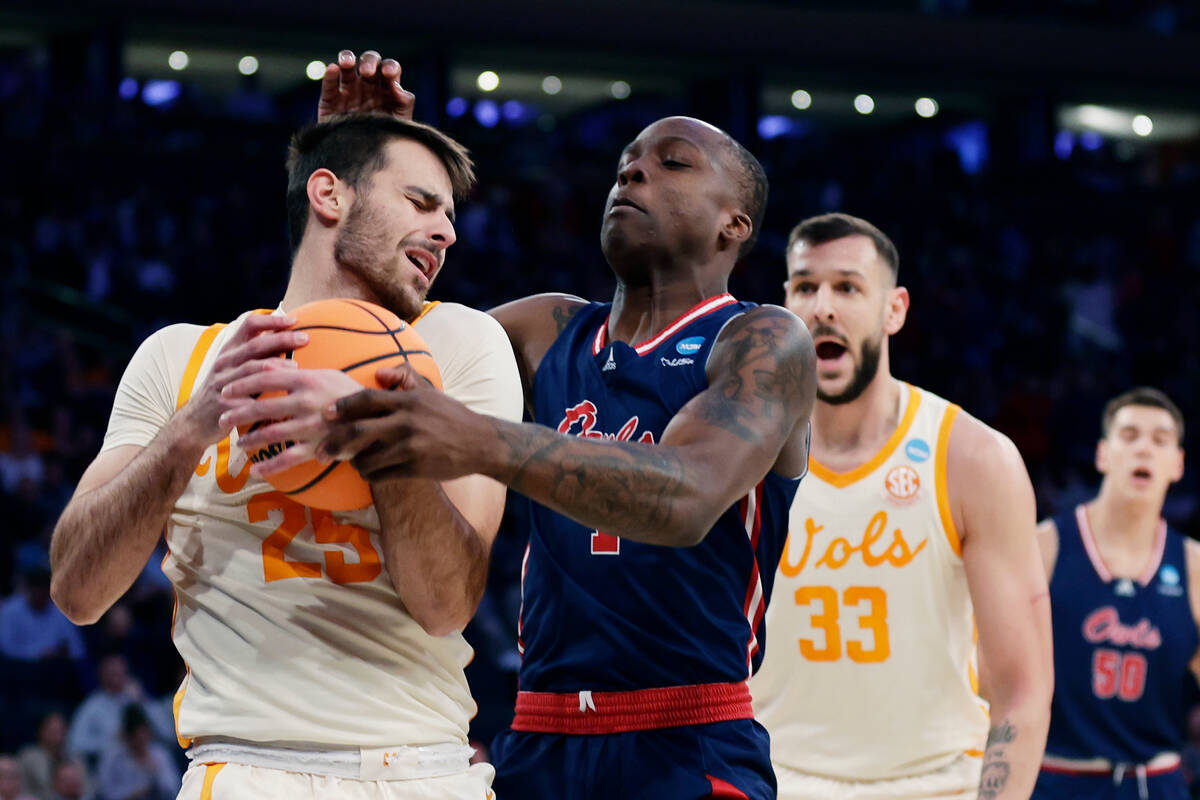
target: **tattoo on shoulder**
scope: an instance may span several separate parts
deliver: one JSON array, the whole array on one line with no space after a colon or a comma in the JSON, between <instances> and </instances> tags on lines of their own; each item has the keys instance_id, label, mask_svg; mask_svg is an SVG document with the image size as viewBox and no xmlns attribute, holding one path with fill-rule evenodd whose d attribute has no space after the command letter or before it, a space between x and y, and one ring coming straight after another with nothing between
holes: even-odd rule
<instances>
[{"instance_id":1,"label":"tattoo on shoulder","mask_svg":"<svg viewBox=\"0 0 1200 800\"><path fill-rule=\"evenodd\" d=\"M584 305L577 302L572 302L568 303L564 302L554 306L552 310L552 315L555 321L557 328L556 333L561 334L570 321Z\"/></svg>"},{"instance_id":2,"label":"tattoo on shoulder","mask_svg":"<svg viewBox=\"0 0 1200 800\"><path fill-rule=\"evenodd\" d=\"M744 315L732 321L717 346L715 372L721 376L715 385L720 395L707 398L699 410L706 421L726 429L745 440L753 441L756 437L749 423L756 419L774 419L786 426L785 433L792 430L798 412L811 406L811 399L815 392L814 359L811 342L798 349L788 338L796 335L794 317L781 309L763 308L752 315Z\"/></svg>"},{"instance_id":3,"label":"tattoo on shoulder","mask_svg":"<svg viewBox=\"0 0 1200 800\"><path fill-rule=\"evenodd\" d=\"M1006 720L991 727L987 739L985 758L982 768L979 791L979 800L991 800L1002 794L1006 787L1011 768L1005 749L1007 745L1015 740L1017 733L1016 727Z\"/></svg>"}]
</instances>

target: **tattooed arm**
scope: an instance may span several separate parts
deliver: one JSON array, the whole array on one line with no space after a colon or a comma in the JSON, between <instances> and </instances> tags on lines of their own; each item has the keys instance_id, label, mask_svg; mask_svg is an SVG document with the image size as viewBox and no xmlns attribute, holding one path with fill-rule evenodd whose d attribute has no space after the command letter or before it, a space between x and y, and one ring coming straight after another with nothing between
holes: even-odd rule
<instances>
[{"instance_id":1,"label":"tattooed arm","mask_svg":"<svg viewBox=\"0 0 1200 800\"><path fill-rule=\"evenodd\" d=\"M540 425L513 423L470 413L429 387L402 392L363 392L338 401L336 415L341 421L321 446L329 455L357 454L353 463L369 480L395 475L419 475L443 480L473 472L485 474L589 527L640 542L686 547L700 542L721 514L773 468L786 474L800 474L807 459L805 436L815 396L814 350L806 328L792 313L777 307L759 307L729 323L714 345L707 368L710 386L684 406L669 423L659 444L589 440L561 434Z\"/></svg>"},{"instance_id":2,"label":"tattooed arm","mask_svg":"<svg viewBox=\"0 0 1200 800\"><path fill-rule=\"evenodd\" d=\"M990 701L992 726L986 745L979 796L983 800L1029 797L1036 781L1048 730L1053 682L1049 603L1046 575L1035 537L1036 514L1032 487L1018 451L1007 438L960 411L951 428L947 468L947 490L977 624L982 694Z\"/></svg>"},{"instance_id":3,"label":"tattooed arm","mask_svg":"<svg viewBox=\"0 0 1200 800\"><path fill-rule=\"evenodd\" d=\"M586 305L587 301L571 295L556 293L548 293L528 297L493 308L489 312L504 328L512 344L517 361L526 398L526 405L532 417L532 389L534 376L546 352L578 311Z\"/></svg>"}]
</instances>

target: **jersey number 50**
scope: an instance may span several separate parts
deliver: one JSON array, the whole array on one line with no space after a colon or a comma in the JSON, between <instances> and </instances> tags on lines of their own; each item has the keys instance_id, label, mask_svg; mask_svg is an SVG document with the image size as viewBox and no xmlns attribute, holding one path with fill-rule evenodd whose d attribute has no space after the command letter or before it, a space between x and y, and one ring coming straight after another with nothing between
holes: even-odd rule
<instances>
[{"instance_id":1,"label":"jersey number 50","mask_svg":"<svg viewBox=\"0 0 1200 800\"><path fill-rule=\"evenodd\" d=\"M1099 699L1110 699L1116 696L1122 701L1133 702L1140 700L1144 692L1148 665L1144 654L1133 652L1123 652L1106 648L1099 648L1094 651L1092 685L1094 693Z\"/></svg>"}]
</instances>

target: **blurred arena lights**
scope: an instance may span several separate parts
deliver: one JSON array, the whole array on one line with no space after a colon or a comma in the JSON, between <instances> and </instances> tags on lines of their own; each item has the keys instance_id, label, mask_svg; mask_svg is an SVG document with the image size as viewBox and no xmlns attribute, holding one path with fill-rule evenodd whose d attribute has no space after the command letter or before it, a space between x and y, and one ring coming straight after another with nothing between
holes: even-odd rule
<instances>
[{"instance_id":1,"label":"blurred arena lights","mask_svg":"<svg viewBox=\"0 0 1200 800\"><path fill-rule=\"evenodd\" d=\"M168 58L168 64L172 70L181 71L187 68L189 61L189 56L185 51L177 50L171 53Z\"/></svg>"},{"instance_id":2,"label":"blurred arena lights","mask_svg":"<svg viewBox=\"0 0 1200 800\"><path fill-rule=\"evenodd\" d=\"M812 96L808 91L801 89L797 89L791 95L791 103L793 107L799 110L806 110L812 105Z\"/></svg>"},{"instance_id":3,"label":"blurred arena lights","mask_svg":"<svg viewBox=\"0 0 1200 800\"><path fill-rule=\"evenodd\" d=\"M1143 137L1149 136L1152 132L1154 127L1152 119L1148 116L1144 114L1135 115L1131 122L1131 128L1136 135Z\"/></svg>"},{"instance_id":4,"label":"blurred arena lights","mask_svg":"<svg viewBox=\"0 0 1200 800\"><path fill-rule=\"evenodd\" d=\"M127 101L132 100L137 96L139 89L139 85L137 80L131 77L126 77L120 83L118 87L118 96Z\"/></svg>"},{"instance_id":5,"label":"blurred arena lights","mask_svg":"<svg viewBox=\"0 0 1200 800\"><path fill-rule=\"evenodd\" d=\"M612 82L609 86L609 90L614 98L622 100L628 98L631 92L631 88L630 84L622 80L618 80Z\"/></svg>"},{"instance_id":6,"label":"blurred arena lights","mask_svg":"<svg viewBox=\"0 0 1200 800\"><path fill-rule=\"evenodd\" d=\"M1100 149L1103 145L1103 137L1095 131L1084 131L1079 138L1079 142L1082 148L1089 151L1095 151Z\"/></svg>"},{"instance_id":7,"label":"blurred arena lights","mask_svg":"<svg viewBox=\"0 0 1200 800\"><path fill-rule=\"evenodd\" d=\"M317 60L313 60L308 63L305 69L305 73L308 78L315 81L321 80L324 74L326 65L323 61Z\"/></svg>"},{"instance_id":8,"label":"blurred arena lights","mask_svg":"<svg viewBox=\"0 0 1200 800\"><path fill-rule=\"evenodd\" d=\"M866 94L859 94L854 99L854 107L857 112L864 115L869 115L875 110L875 103L872 97Z\"/></svg>"},{"instance_id":9,"label":"blurred arena lights","mask_svg":"<svg viewBox=\"0 0 1200 800\"><path fill-rule=\"evenodd\" d=\"M794 124L792 120L786 116L780 115L768 115L760 117L758 122L757 129L759 136L765 140L771 140L791 132L793 130Z\"/></svg>"},{"instance_id":10,"label":"blurred arena lights","mask_svg":"<svg viewBox=\"0 0 1200 800\"><path fill-rule=\"evenodd\" d=\"M931 118L937 115L939 109L939 105L934 99L927 97L922 97L917 99L914 105L915 110L918 115L923 118Z\"/></svg>"},{"instance_id":11,"label":"blurred arena lights","mask_svg":"<svg viewBox=\"0 0 1200 800\"><path fill-rule=\"evenodd\" d=\"M469 103L465 98L456 96L451 98L446 105L446 112L449 117L458 118L466 114L469 108Z\"/></svg>"},{"instance_id":12,"label":"blurred arena lights","mask_svg":"<svg viewBox=\"0 0 1200 800\"><path fill-rule=\"evenodd\" d=\"M476 102L474 109L474 115L479 124L487 128L491 128L496 126L500 119L500 109L496 102L487 99Z\"/></svg>"},{"instance_id":13,"label":"blurred arena lights","mask_svg":"<svg viewBox=\"0 0 1200 800\"><path fill-rule=\"evenodd\" d=\"M508 100L503 103L501 107L502 116L506 122L513 123L518 123L525 119L529 114L526 105L516 100Z\"/></svg>"},{"instance_id":14,"label":"blurred arena lights","mask_svg":"<svg viewBox=\"0 0 1200 800\"><path fill-rule=\"evenodd\" d=\"M557 95L562 89L562 83L561 79L554 75L549 75L544 78L541 84L543 92L549 95Z\"/></svg>"},{"instance_id":15,"label":"blurred arena lights","mask_svg":"<svg viewBox=\"0 0 1200 800\"><path fill-rule=\"evenodd\" d=\"M240 74L248 76L257 72L259 68L259 63L257 58L253 56L248 55L241 58L238 63L238 70Z\"/></svg>"},{"instance_id":16,"label":"blurred arena lights","mask_svg":"<svg viewBox=\"0 0 1200 800\"><path fill-rule=\"evenodd\" d=\"M1057 157L1063 160L1069 158L1073 150L1074 142L1074 135L1069 131L1065 130L1061 130L1055 135L1054 146L1054 151Z\"/></svg>"},{"instance_id":17,"label":"blurred arena lights","mask_svg":"<svg viewBox=\"0 0 1200 800\"><path fill-rule=\"evenodd\" d=\"M142 90L142 99L148 105L157 107L167 105L175 101L180 96L180 84L173 80L151 80L146 82Z\"/></svg>"},{"instance_id":18,"label":"blurred arena lights","mask_svg":"<svg viewBox=\"0 0 1200 800\"><path fill-rule=\"evenodd\" d=\"M478 74L476 81L478 88L485 92L490 92L495 90L500 85L500 79L498 74L491 70L485 70Z\"/></svg>"}]
</instances>

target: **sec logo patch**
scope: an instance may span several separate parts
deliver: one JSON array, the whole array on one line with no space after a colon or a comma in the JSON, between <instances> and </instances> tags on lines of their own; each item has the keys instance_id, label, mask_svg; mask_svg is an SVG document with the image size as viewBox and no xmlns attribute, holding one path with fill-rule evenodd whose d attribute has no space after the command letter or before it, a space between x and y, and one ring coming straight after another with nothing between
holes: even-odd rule
<instances>
[{"instance_id":1,"label":"sec logo patch","mask_svg":"<svg viewBox=\"0 0 1200 800\"><path fill-rule=\"evenodd\" d=\"M886 498L896 503L907 504L915 500L920 488L920 478L915 469L906 465L899 465L890 470L885 477L884 487Z\"/></svg>"}]
</instances>

